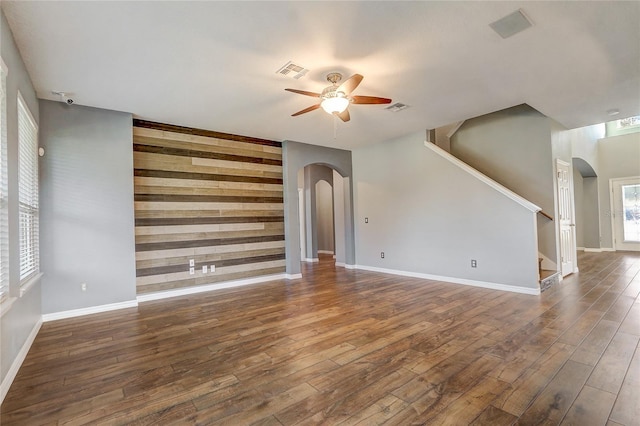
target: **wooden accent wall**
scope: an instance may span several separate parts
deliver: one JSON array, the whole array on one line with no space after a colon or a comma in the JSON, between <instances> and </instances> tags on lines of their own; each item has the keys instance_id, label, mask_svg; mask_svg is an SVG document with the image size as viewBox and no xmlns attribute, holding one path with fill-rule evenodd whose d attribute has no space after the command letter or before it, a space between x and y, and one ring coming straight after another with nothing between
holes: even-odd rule
<instances>
[{"instance_id":1,"label":"wooden accent wall","mask_svg":"<svg viewBox=\"0 0 640 426\"><path fill-rule=\"evenodd\" d=\"M138 294L182 288L285 272L284 217L282 175L282 147L278 142L138 120L134 120L133 135L134 167L136 262L137 290ZM215 272L202 273L202 265L215 265ZM189 259L195 259L195 275L189 274Z\"/></svg>"}]
</instances>

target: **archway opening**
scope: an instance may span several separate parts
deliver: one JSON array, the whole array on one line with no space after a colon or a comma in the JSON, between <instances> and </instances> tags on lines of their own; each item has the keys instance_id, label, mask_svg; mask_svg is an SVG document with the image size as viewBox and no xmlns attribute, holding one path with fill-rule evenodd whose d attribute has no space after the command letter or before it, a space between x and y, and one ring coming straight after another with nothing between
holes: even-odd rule
<instances>
[{"instance_id":1,"label":"archway opening","mask_svg":"<svg viewBox=\"0 0 640 426\"><path fill-rule=\"evenodd\" d=\"M598 177L596 171L588 162L581 158L573 157L572 162L574 173L573 177L574 191L576 246L582 250L599 250L601 245L600 240L600 214L598 184Z\"/></svg>"},{"instance_id":2,"label":"archway opening","mask_svg":"<svg viewBox=\"0 0 640 426\"><path fill-rule=\"evenodd\" d=\"M344 177L337 171L328 165L322 164L310 164L298 171L298 213L300 236L300 257L303 262L317 262L322 258L335 260L336 265L344 267L347 263L346 255L347 251L348 237L347 229L351 214L349 207L351 198L350 182L348 177Z\"/></svg>"}]
</instances>

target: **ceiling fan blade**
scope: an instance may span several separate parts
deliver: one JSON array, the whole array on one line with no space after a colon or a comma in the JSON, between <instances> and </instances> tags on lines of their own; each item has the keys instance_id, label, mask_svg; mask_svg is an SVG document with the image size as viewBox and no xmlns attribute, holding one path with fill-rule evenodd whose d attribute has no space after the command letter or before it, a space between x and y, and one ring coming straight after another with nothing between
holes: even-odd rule
<instances>
[{"instance_id":1,"label":"ceiling fan blade","mask_svg":"<svg viewBox=\"0 0 640 426\"><path fill-rule=\"evenodd\" d=\"M287 88L284 90L291 92L308 96L316 97L320 97L320 94L318 93L311 92L294 89Z\"/></svg>"},{"instance_id":2,"label":"ceiling fan blade","mask_svg":"<svg viewBox=\"0 0 640 426\"><path fill-rule=\"evenodd\" d=\"M348 122L350 119L350 115L348 109L346 109L341 113L334 113L344 122Z\"/></svg>"},{"instance_id":3,"label":"ceiling fan blade","mask_svg":"<svg viewBox=\"0 0 640 426\"><path fill-rule=\"evenodd\" d=\"M343 92L345 95L349 95L359 85L363 78L363 76L359 74L355 74L345 81L338 87L337 91Z\"/></svg>"},{"instance_id":4,"label":"ceiling fan blade","mask_svg":"<svg viewBox=\"0 0 640 426\"><path fill-rule=\"evenodd\" d=\"M352 96L352 103L357 104L388 104L393 100L386 98L368 96Z\"/></svg>"},{"instance_id":5,"label":"ceiling fan blade","mask_svg":"<svg viewBox=\"0 0 640 426\"><path fill-rule=\"evenodd\" d=\"M290 116L294 117L308 112L318 109L320 106L320 104L316 104L316 105L311 106L295 113Z\"/></svg>"}]
</instances>

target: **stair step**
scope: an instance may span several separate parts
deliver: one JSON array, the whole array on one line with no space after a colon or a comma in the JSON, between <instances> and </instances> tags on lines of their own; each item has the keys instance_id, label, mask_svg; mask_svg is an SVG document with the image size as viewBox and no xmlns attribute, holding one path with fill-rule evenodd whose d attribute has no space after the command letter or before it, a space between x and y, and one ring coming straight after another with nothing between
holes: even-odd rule
<instances>
[{"instance_id":1,"label":"stair step","mask_svg":"<svg viewBox=\"0 0 640 426\"><path fill-rule=\"evenodd\" d=\"M552 275L557 273L557 271L549 270L545 270L541 269L540 272L540 278L541 280L546 278Z\"/></svg>"},{"instance_id":2,"label":"stair step","mask_svg":"<svg viewBox=\"0 0 640 426\"><path fill-rule=\"evenodd\" d=\"M560 282L560 272L547 270L540 270L540 283L541 293L553 286Z\"/></svg>"}]
</instances>

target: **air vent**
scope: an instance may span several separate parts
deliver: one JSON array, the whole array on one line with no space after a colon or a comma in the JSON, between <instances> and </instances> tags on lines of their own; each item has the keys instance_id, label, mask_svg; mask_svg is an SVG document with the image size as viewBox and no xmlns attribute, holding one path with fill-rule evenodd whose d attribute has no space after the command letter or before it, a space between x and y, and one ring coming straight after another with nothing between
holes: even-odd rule
<instances>
[{"instance_id":1,"label":"air vent","mask_svg":"<svg viewBox=\"0 0 640 426\"><path fill-rule=\"evenodd\" d=\"M309 70L299 65L290 61L279 69L276 73L296 79L299 79L305 75Z\"/></svg>"},{"instance_id":2,"label":"air vent","mask_svg":"<svg viewBox=\"0 0 640 426\"><path fill-rule=\"evenodd\" d=\"M532 26L531 22L525 15L521 9L520 9L488 25L494 30L494 31L504 39L508 38L527 29Z\"/></svg>"},{"instance_id":3,"label":"air vent","mask_svg":"<svg viewBox=\"0 0 640 426\"><path fill-rule=\"evenodd\" d=\"M389 106L384 109L391 111L392 112L398 112L408 108L408 105L400 103L396 103L394 104Z\"/></svg>"}]
</instances>

